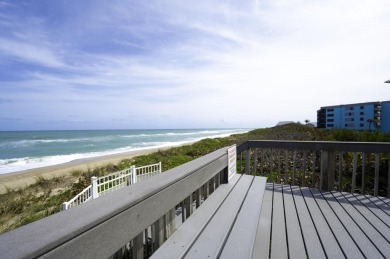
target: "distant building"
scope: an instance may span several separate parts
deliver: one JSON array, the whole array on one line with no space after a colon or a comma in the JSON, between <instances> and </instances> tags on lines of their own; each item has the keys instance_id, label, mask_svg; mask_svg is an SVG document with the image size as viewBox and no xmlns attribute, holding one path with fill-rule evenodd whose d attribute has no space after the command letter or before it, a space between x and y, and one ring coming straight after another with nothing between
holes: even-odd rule
<instances>
[{"instance_id":1,"label":"distant building","mask_svg":"<svg viewBox=\"0 0 390 259\"><path fill-rule=\"evenodd\" d=\"M381 102L381 128L382 132L390 132L390 101L384 101L386 102Z\"/></svg>"},{"instance_id":2,"label":"distant building","mask_svg":"<svg viewBox=\"0 0 390 259\"><path fill-rule=\"evenodd\" d=\"M293 124L296 122L292 121L282 121L278 122L276 126L280 126L289 124Z\"/></svg>"},{"instance_id":3,"label":"distant building","mask_svg":"<svg viewBox=\"0 0 390 259\"><path fill-rule=\"evenodd\" d=\"M338 128L343 129L372 130L379 129L383 132L390 132L390 101L383 102L372 102L352 104L341 105L321 107L317 112L317 127L320 128L331 129Z\"/></svg>"}]
</instances>

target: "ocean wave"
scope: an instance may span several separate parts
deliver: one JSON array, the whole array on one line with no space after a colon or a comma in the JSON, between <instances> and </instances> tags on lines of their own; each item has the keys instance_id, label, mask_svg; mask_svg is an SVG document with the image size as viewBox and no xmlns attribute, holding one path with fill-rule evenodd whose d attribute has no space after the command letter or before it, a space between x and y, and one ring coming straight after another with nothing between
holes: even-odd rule
<instances>
[{"instance_id":1,"label":"ocean wave","mask_svg":"<svg viewBox=\"0 0 390 259\"><path fill-rule=\"evenodd\" d=\"M0 144L0 148L17 148L35 146L35 145L51 143L60 143L81 142L100 142L109 141L115 138L112 136L104 136L102 137L88 137L84 138L56 139L29 139L13 141L8 141L1 143Z\"/></svg>"},{"instance_id":2,"label":"ocean wave","mask_svg":"<svg viewBox=\"0 0 390 259\"><path fill-rule=\"evenodd\" d=\"M235 130L227 129L223 129L219 130L196 130L189 132L175 132L155 133L145 134L125 135L118 135L119 137L128 138L150 137L154 137L154 136L158 137L165 136L177 136L175 137L182 136L190 136L199 135L203 136L204 135L208 135L211 137L215 135L226 134L234 134L239 133L246 132L249 130L243 129L233 129Z\"/></svg>"},{"instance_id":3,"label":"ocean wave","mask_svg":"<svg viewBox=\"0 0 390 259\"><path fill-rule=\"evenodd\" d=\"M58 155L49 155L38 157L32 157L12 158L0 159L0 174L20 171L48 166L61 164L73 161L79 159L97 157L133 151L143 150L153 148L160 148L172 146L177 146L207 138L216 138L230 136L228 135L243 133L249 131L246 129L235 129L233 130L203 130L191 132L167 132L155 134L149 134L147 133L133 136L145 135L142 137L157 135L161 137L152 140L156 140L154 141L141 140L137 142L128 143L126 146L118 148L113 148L108 150L102 151L79 153L68 154ZM29 140L37 142L41 141L50 142L88 141L90 142L82 145L93 145L91 140L95 139L96 142L99 139L103 141L109 141L114 138L118 139L118 135L110 135L104 136L85 138L62 139L62 138L47 140ZM160 138L163 136L170 136L166 134L175 134L176 138ZM24 143L22 139L19 143ZM183 137L177 137L181 135Z\"/></svg>"}]
</instances>

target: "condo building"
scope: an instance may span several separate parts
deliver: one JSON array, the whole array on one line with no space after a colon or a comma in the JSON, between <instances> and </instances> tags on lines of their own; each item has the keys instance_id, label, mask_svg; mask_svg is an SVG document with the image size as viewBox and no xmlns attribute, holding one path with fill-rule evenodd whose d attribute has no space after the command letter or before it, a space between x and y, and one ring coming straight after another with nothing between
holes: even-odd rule
<instances>
[{"instance_id":1,"label":"condo building","mask_svg":"<svg viewBox=\"0 0 390 259\"><path fill-rule=\"evenodd\" d=\"M334 128L343 129L368 130L374 130L378 129L385 133L390 131L390 101L385 101L383 102L372 102L351 104L331 106L322 107L317 112L317 127L327 129L336 129Z\"/></svg>"}]
</instances>

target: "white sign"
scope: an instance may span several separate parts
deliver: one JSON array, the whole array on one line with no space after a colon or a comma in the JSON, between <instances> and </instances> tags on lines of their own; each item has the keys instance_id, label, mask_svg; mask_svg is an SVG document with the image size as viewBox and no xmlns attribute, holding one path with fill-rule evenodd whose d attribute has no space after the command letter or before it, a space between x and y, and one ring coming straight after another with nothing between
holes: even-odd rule
<instances>
[{"instance_id":1,"label":"white sign","mask_svg":"<svg viewBox=\"0 0 390 259\"><path fill-rule=\"evenodd\" d=\"M236 145L234 145L229 148L228 149L228 180L230 180L236 173L236 162L237 158Z\"/></svg>"}]
</instances>

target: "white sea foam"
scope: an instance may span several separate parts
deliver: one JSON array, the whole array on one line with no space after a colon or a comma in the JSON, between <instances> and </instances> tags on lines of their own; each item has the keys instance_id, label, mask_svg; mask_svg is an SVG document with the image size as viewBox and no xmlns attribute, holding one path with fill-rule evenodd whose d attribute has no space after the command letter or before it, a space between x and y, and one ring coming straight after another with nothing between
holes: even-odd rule
<instances>
[{"instance_id":1,"label":"white sea foam","mask_svg":"<svg viewBox=\"0 0 390 259\"><path fill-rule=\"evenodd\" d=\"M246 129L237 129L233 130L203 130L192 132L170 132L153 134L125 135L119 135L122 137L143 136L141 137L156 136L189 136L179 139L174 139L171 141L159 141L161 138L149 142L149 141L136 142L126 147L118 148L99 152L77 153L65 155L59 155L36 157L29 157L5 159L0 159L0 174L8 173L37 168L48 166L61 164L73 161L77 159L82 159L102 156L116 154L131 151L143 150L151 148L160 148L185 144L191 142L198 141L205 138L216 138L230 136L228 135L243 133L249 131ZM42 140L37 140L19 141L19 144L24 143L33 143L44 142L51 143L55 142L84 141L109 141L114 137L118 137L118 135L108 135L110 136L85 138L64 139Z\"/></svg>"}]
</instances>

